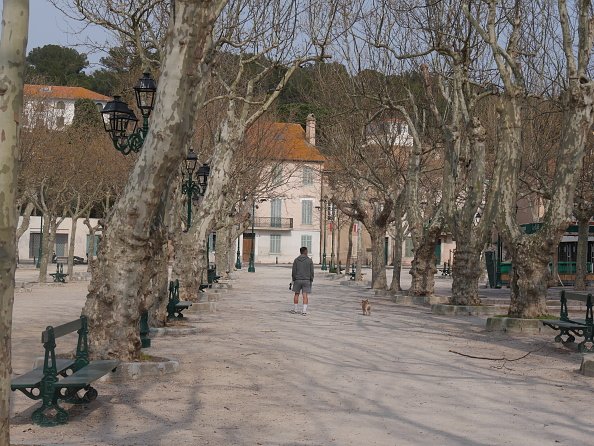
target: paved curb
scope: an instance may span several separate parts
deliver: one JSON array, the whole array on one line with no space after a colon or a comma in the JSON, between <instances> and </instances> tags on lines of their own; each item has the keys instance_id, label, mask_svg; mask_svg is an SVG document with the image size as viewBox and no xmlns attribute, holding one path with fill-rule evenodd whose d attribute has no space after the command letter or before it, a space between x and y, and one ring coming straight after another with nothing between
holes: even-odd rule
<instances>
[{"instance_id":1,"label":"paved curb","mask_svg":"<svg viewBox=\"0 0 594 446\"><path fill-rule=\"evenodd\" d=\"M416 296L400 295L384 294L384 296L390 298L394 303L402 305L425 305L444 304L448 302L448 297L435 295L431 296Z\"/></svg>"},{"instance_id":2,"label":"paved curb","mask_svg":"<svg viewBox=\"0 0 594 446\"><path fill-rule=\"evenodd\" d=\"M216 307L217 301L208 301L206 302L196 302L189 308L185 312L186 314L197 313L211 313L216 312Z\"/></svg>"},{"instance_id":3,"label":"paved curb","mask_svg":"<svg viewBox=\"0 0 594 446\"><path fill-rule=\"evenodd\" d=\"M345 280L345 281L340 282L340 285L348 286L353 287L363 287L370 288L371 286L371 282L366 280L360 281Z\"/></svg>"},{"instance_id":4,"label":"paved curb","mask_svg":"<svg viewBox=\"0 0 594 446\"><path fill-rule=\"evenodd\" d=\"M484 305L470 306L472 305L462 305L440 304L431 304L431 310L432 314L441 315L458 315L469 316L492 315L500 314L507 310L508 306Z\"/></svg>"},{"instance_id":5,"label":"paved curb","mask_svg":"<svg viewBox=\"0 0 594 446\"><path fill-rule=\"evenodd\" d=\"M152 327L149 332L151 338L157 337L168 336L180 336L198 334L199 330L197 327Z\"/></svg>"},{"instance_id":6,"label":"paved curb","mask_svg":"<svg viewBox=\"0 0 594 446\"><path fill-rule=\"evenodd\" d=\"M526 319L503 317L488 317L486 323L486 331L500 331L512 333L529 334L552 333L556 331L543 325L540 319Z\"/></svg>"},{"instance_id":7,"label":"paved curb","mask_svg":"<svg viewBox=\"0 0 594 446\"><path fill-rule=\"evenodd\" d=\"M591 377L594 377L594 354L584 354L582 357L582 361L580 369L579 372L585 376Z\"/></svg>"},{"instance_id":8,"label":"paved curb","mask_svg":"<svg viewBox=\"0 0 594 446\"><path fill-rule=\"evenodd\" d=\"M176 373L179 371L180 367L179 361L171 358L161 358L165 361L121 362L114 373L110 373L97 381L114 383L128 381L150 376L159 376Z\"/></svg>"}]
</instances>

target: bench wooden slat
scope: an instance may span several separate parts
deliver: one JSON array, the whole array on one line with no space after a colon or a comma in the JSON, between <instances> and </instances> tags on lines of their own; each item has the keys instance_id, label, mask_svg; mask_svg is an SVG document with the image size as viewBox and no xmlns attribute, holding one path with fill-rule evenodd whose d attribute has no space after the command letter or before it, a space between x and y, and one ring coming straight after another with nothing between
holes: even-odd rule
<instances>
[{"instance_id":1,"label":"bench wooden slat","mask_svg":"<svg viewBox=\"0 0 594 446\"><path fill-rule=\"evenodd\" d=\"M54 337L57 338L73 332L78 330L82 327L82 323L81 319L79 319L54 327L53 326ZM44 343L49 340L49 334L47 330L42 332L42 342Z\"/></svg>"},{"instance_id":2,"label":"bench wooden slat","mask_svg":"<svg viewBox=\"0 0 594 446\"><path fill-rule=\"evenodd\" d=\"M581 292L583 293L577 292L571 292L565 291L564 293L566 299L569 300L579 301L583 302L587 302L587 300L589 293Z\"/></svg>"},{"instance_id":3,"label":"bench wooden slat","mask_svg":"<svg viewBox=\"0 0 594 446\"><path fill-rule=\"evenodd\" d=\"M75 373L59 381L55 386L65 388L72 387L81 387L89 384L113 370L119 365L120 361L116 360L98 360L90 363Z\"/></svg>"},{"instance_id":4,"label":"bench wooden slat","mask_svg":"<svg viewBox=\"0 0 594 446\"><path fill-rule=\"evenodd\" d=\"M41 381L43 377L43 367L39 367L17 377L11 379L11 389L15 390L23 388L29 388L37 386ZM72 359L56 359L56 363L57 373L59 374L63 372L72 366L76 362Z\"/></svg>"},{"instance_id":5,"label":"bench wooden slat","mask_svg":"<svg viewBox=\"0 0 594 446\"><path fill-rule=\"evenodd\" d=\"M549 324L554 325L565 328L570 328L574 327L577 328L581 328L586 326L586 324L585 320L572 320L568 321L556 320L542 320L543 325L544 324Z\"/></svg>"}]
</instances>

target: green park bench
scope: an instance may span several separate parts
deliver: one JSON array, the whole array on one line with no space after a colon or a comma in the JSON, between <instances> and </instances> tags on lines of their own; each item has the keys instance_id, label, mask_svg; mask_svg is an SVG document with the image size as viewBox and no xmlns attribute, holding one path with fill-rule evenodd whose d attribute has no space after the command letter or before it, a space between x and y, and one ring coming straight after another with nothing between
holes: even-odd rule
<instances>
[{"instance_id":1,"label":"green park bench","mask_svg":"<svg viewBox=\"0 0 594 446\"><path fill-rule=\"evenodd\" d=\"M179 296L179 280L176 279L175 281L169 281L169 299L167 307L168 319L170 320L175 319L179 319L183 318L182 310L183 311L193 305L191 301L180 301Z\"/></svg>"},{"instance_id":2,"label":"green park bench","mask_svg":"<svg viewBox=\"0 0 594 446\"><path fill-rule=\"evenodd\" d=\"M120 361L116 360L105 360L89 361L88 356L88 343L87 339L88 331L87 320L84 315L78 319L55 327L49 326L42 333L41 339L45 350L43 367L36 368L11 380L11 390L18 390L33 400L41 400L43 404L33 412L31 417L34 423L43 426L52 426L66 423L69 416L68 412L59 405L59 400L74 404L84 404L96 399L98 392L90 385L96 380L117 368ZM76 331L79 334L75 359L56 359L56 339ZM51 417L47 415L47 411L55 411L55 416ZM84 396L78 396L81 390L85 391Z\"/></svg>"},{"instance_id":3,"label":"green park bench","mask_svg":"<svg viewBox=\"0 0 594 446\"><path fill-rule=\"evenodd\" d=\"M356 277L356 272L355 265L356 264L352 263L351 272L349 274L349 278L354 281Z\"/></svg>"},{"instance_id":4,"label":"green park bench","mask_svg":"<svg viewBox=\"0 0 594 446\"><path fill-rule=\"evenodd\" d=\"M65 283L65 278L69 275L64 273L63 272L63 264L61 263L57 263L56 273L53 273L49 274L53 277L53 281L57 283Z\"/></svg>"},{"instance_id":5,"label":"green park bench","mask_svg":"<svg viewBox=\"0 0 594 446\"><path fill-rule=\"evenodd\" d=\"M441 270L441 276L445 277L447 276L451 276L451 268L449 262L444 262L443 267Z\"/></svg>"},{"instance_id":6,"label":"green park bench","mask_svg":"<svg viewBox=\"0 0 594 446\"><path fill-rule=\"evenodd\" d=\"M582 342L578 344L578 351L594 353L594 327L592 294L562 291L560 298L560 302L561 306L559 319L549 319L541 321L544 325L560 331L555 338L555 342L570 343L574 342L576 336L585 338ZM578 301L586 303L586 312L585 319L570 319L568 314L567 303L568 300ZM566 335L566 339L562 338Z\"/></svg>"},{"instance_id":7,"label":"green park bench","mask_svg":"<svg viewBox=\"0 0 594 446\"><path fill-rule=\"evenodd\" d=\"M356 277L356 272L355 265L353 262L351 269L352 270L348 273L349 275L349 279L354 281ZM366 275L364 274L366 273L361 273L362 276Z\"/></svg>"},{"instance_id":8,"label":"green park bench","mask_svg":"<svg viewBox=\"0 0 594 446\"><path fill-rule=\"evenodd\" d=\"M216 271L216 267L212 267L214 268L208 268L207 271L207 280L208 284L218 283L218 280L222 277L219 275L217 275Z\"/></svg>"},{"instance_id":9,"label":"green park bench","mask_svg":"<svg viewBox=\"0 0 594 446\"><path fill-rule=\"evenodd\" d=\"M218 283L218 281L221 277L222 276L216 274L216 267L210 268L210 266L207 270L207 283L203 283L199 285L199 291L202 293L204 289L207 289L212 288L213 283Z\"/></svg>"}]
</instances>

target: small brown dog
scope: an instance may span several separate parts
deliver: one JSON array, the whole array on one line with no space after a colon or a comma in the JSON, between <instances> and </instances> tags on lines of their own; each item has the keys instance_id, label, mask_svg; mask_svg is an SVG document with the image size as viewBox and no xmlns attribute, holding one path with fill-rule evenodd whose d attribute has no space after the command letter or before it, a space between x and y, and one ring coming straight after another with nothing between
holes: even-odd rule
<instances>
[{"instance_id":1,"label":"small brown dog","mask_svg":"<svg viewBox=\"0 0 594 446\"><path fill-rule=\"evenodd\" d=\"M361 304L363 313L363 315L370 315L371 310L371 306L369 302L369 299L364 299L366 300L362 300Z\"/></svg>"}]
</instances>

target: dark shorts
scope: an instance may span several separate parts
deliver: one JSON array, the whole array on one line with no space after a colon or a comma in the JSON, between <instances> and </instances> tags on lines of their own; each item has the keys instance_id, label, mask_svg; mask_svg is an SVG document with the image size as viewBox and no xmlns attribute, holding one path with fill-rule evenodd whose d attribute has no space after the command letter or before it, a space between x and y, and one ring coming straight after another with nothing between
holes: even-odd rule
<instances>
[{"instance_id":1,"label":"dark shorts","mask_svg":"<svg viewBox=\"0 0 594 446\"><path fill-rule=\"evenodd\" d=\"M299 294L302 290L305 293L311 293L312 286L312 282L308 280L295 280L293 284L293 290L295 294Z\"/></svg>"}]
</instances>

